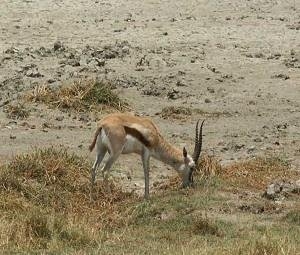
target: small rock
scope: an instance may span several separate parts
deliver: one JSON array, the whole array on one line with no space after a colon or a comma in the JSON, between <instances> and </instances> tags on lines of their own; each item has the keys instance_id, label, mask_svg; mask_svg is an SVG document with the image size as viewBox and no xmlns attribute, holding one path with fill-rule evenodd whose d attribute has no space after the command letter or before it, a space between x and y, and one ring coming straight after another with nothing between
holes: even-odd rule
<instances>
[{"instance_id":1,"label":"small rock","mask_svg":"<svg viewBox=\"0 0 300 255\"><path fill-rule=\"evenodd\" d=\"M79 121L85 122L89 122L90 120L89 116L84 114L79 117Z\"/></svg>"},{"instance_id":2,"label":"small rock","mask_svg":"<svg viewBox=\"0 0 300 255\"><path fill-rule=\"evenodd\" d=\"M175 89L173 89L167 93L167 97L170 99L178 99L179 95L179 91Z\"/></svg>"},{"instance_id":3,"label":"small rock","mask_svg":"<svg viewBox=\"0 0 300 255\"><path fill-rule=\"evenodd\" d=\"M207 98L203 101L206 103L211 103L211 100Z\"/></svg>"},{"instance_id":4,"label":"small rock","mask_svg":"<svg viewBox=\"0 0 300 255\"><path fill-rule=\"evenodd\" d=\"M42 124L42 128L45 128L43 129L47 128L51 128L52 126L52 124L47 122L45 122Z\"/></svg>"},{"instance_id":5,"label":"small rock","mask_svg":"<svg viewBox=\"0 0 300 255\"><path fill-rule=\"evenodd\" d=\"M26 76L28 77L35 78L43 77L43 75L39 72L37 71L39 70L29 70L26 72Z\"/></svg>"},{"instance_id":6,"label":"small rock","mask_svg":"<svg viewBox=\"0 0 300 255\"><path fill-rule=\"evenodd\" d=\"M285 80L291 79L290 78L288 75L284 74L277 74L270 77L273 78L277 78Z\"/></svg>"},{"instance_id":7,"label":"small rock","mask_svg":"<svg viewBox=\"0 0 300 255\"><path fill-rule=\"evenodd\" d=\"M265 197L269 199L275 199L277 200L281 198L282 199L290 193L293 193L300 194L300 180L296 181L277 181L268 185L266 190L263 195Z\"/></svg>"},{"instance_id":8,"label":"small rock","mask_svg":"<svg viewBox=\"0 0 300 255\"><path fill-rule=\"evenodd\" d=\"M215 92L214 88L208 87L207 86L207 90L211 93L215 93Z\"/></svg>"},{"instance_id":9,"label":"small rock","mask_svg":"<svg viewBox=\"0 0 300 255\"><path fill-rule=\"evenodd\" d=\"M101 59L95 58L96 63L97 61L97 66L101 67L105 66L106 63L105 60Z\"/></svg>"},{"instance_id":10,"label":"small rock","mask_svg":"<svg viewBox=\"0 0 300 255\"><path fill-rule=\"evenodd\" d=\"M243 144L236 144L234 147L235 150L239 150L243 148L244 147L246 146Z\"/></svg>"},{"instance_id":11,"label":"small rock","mask_svg":"<svg viewBox=\"0 0 300 255\"><path fill-rule=\"evenodd\" d=\"M56 82L56 80L51 78L46 81L50 84Z\"/></svg>"},{"instance_id":12,"label":"small rock","mask_svg":"<svg viewBox=\"0 0 300 255\"><path fill-rule=\"evenodd\" d=\"M164 32L163 35L166 36L168 35L168 32Z\"/></svg>"},{"instance_id":13,"label":"small rock","mask_svg":"<svg viewBox=\"0 0 300 255\"><path fill-rule=\"evenodd\" d=\"M65 49L65 48L62 42L61 41L57 41L55 42L53 47L54 51L64 51Z\"/></svg>"},{"instance_id":14,"label":"small rock","mask_svg":"<svg viewBox=\"0 0 300 255\"><path fill-rule=\"evenodd\" d=\"M187 85L182 81L177 81L176 84L176 86L181 87L186 87Z\"/></svg>"},{"instance_id":15,"label":"small rock","mask_svg":"<svg viewBox=\"0 0 300 255\"><path fill-rule=\"evenodd\" d=\"M254 142L262 142L262 138L258 137L254 139Z\"/></svg>"},{"instance_id":16,"label":"small rock","mask_svg":"<svg viewBox=\"0 0 300 255\"><path fill-rule=\"evenodd\" d=\"M11 134L10 135L10 139L16 139L16 136Z\"/></svg>"},{"instance_id":17,"label":"small rock","mask_svg":"<svg viewBox=\"0 0 300 255\"><path fill-rule=\"evenodd\" d=\"M64 118L64 116L62 115L58 116L56 118L57 121L62 121Z\"/></svg>"},{"instance_id":18,"label":"small rock","mask_svg":"<svg viewBox=\"0 0 300 255\"><path fill-rule=\"evenodd\" d=\"M264 196L270 199L274 199L277 193L280 193L282 189L280 186L281 185L276 184L272 184L274 183L270 184L267 188L267 189L264 194Z\"/></svg>"},{"instance_id":19,"label":"small rock","mask_svg":"<svg viewBox=\"0 0 300 255\"><path fill-rule=\"evenodd\" d=\"M250 146L247 151L248 153L252 153L256 148L255 146Z\"/></svg>"}]
</instances>

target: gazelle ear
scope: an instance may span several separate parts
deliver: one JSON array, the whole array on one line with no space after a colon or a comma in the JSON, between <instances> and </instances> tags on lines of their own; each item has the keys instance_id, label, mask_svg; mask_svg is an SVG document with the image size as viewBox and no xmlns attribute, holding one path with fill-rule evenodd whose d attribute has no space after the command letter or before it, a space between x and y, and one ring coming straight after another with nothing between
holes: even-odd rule
<instances>
[{"instance_id":1,"label":"gazelle ear","mask_svg":"<svg viewBox=\"0 0 300 255\"><path fill-rule=\"evenodd\" d=\"M183 147L183 155L185 159L187 156L187 152L185 147Z\"/></svg>"}]
</instances>

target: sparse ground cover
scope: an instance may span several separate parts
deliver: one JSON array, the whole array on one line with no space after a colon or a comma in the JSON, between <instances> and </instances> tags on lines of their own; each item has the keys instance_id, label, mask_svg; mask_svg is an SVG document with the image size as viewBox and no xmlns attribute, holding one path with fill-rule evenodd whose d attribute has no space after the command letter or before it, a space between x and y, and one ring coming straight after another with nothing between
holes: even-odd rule
<instances>
[{"instance_id":1,"label":"sparse ground cover","mask_svg":"<svg viewBox=\"0 0 300 255\"><path fill-rule=\"evenodd\" d=\"M38 85L32 90L28 92L24 95L24 99L30 102L36 102L43 103L52 107L56 107L63 110L71 110L80 112L85 111L108 109L123 110L128 109L128 104L117 95L113 90L113 86L109 82L92 80L80 80L68 85L64 84L59 88L53 91L49 85Z\"/></svg>"},{"instance_id":2,"label":"sparse ground cover","mask_svg":"<svg viewBox=\"0 0 300 255\"><path fill-rule=\"evenodd\" d=\"M165 187L155 187L150 200L146 201L134 194L122 191L121 183L111 180L111 193L107 193L101 180L97 180L94 200L90 200L90 186L89 177L90 163L81 157L69 152L64 147L58 148L50 147L42 150L36 148L32 153L18 155L8 164L1 165L0 176L0 201L1 221L0 248L2 253L18 253L25 254L48 253L71 254L152 254L157 253L178 254L296 254L300 249L298 239L300 232L299 219L300 213L299 194L290 195L280 204L262 197L263 190L260 179L263 173L272 179L281 177L290 178L294 176L290 168L280 161L272 159L259 159L224 168L219 165L217 160L204 156L201 165L202 171L198 170L195 176L196 185L193 189L183 190L179 188L179 182L173 179L165 180ZM256 192L251 191L245 183L237 180L245 177L233 174L228 179L228 167L231 173L236 169L236 174L247 169L253 173L249 188L257 187ZM258 211L250 210L254 206L273 209ZM236 196L243 193L245 195L236 200ZM234 191L227 188L234 184Z\"/></svg>"},{"instance_id":3,"label":"sparse ground cover","mask_svg":"<svg viewBox=\"0 0 300 255\"><path fill-rule=\"evenodd\" d=\"M262 1L233 0L215 1L141 1L137 0L85 1L64 0L23 1L1 0L0 8L0 110L0 253L7 254L247 254L251 255L270 254L299 254L299 219L300 215L299 188L290 189L299 182L300 152L299 115L300 109L299 70L300 64L299 39L299 4L295 0ZM124 157L116 164L110 184L112 193L105 192L101 178L97 182L94 193L95 199L90 201L89 172L94 155L87 152L97 121L108 111L130 111L153 118L166 138L176 145L189 147L193 144L195 123L199 119L205 119L203 152L198 170L195 174L196 184L193 189L181 190L179 179L156 161L151 161L151 200L145 201L138 195L143 188L142 164L133 156Z\"/></svg>"}]
</instances>

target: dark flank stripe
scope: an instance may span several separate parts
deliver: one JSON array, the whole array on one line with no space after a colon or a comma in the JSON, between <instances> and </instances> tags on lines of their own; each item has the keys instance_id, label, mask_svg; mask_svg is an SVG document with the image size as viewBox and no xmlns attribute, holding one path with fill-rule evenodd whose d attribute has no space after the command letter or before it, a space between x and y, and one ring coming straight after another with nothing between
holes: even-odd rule
<instances>
[{"instance_id":1,"label":"dark flank stripe","mask_svg":"<svg viewBox=\"0 0 300 255\"><path fill-rule=\"evenodd\" d=\"M150 147L151 145L149 141L144 137L142 133L135 129L127 126L124 126L125 132L130 135L134 137L138 140L144 145L147 147Z\"/></svg>"}]
</instances>

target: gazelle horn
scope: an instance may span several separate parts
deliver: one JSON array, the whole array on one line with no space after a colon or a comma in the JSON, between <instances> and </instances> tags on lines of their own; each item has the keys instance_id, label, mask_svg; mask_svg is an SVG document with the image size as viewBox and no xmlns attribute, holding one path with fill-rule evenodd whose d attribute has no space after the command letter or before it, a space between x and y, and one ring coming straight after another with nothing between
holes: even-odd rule
<instances>
[{"instance_id":1,"label":"gazelle horn","mask_svg":"<svg viewBox=\"0 0 300 255\"><path fill-rule=\"evenodd\" d=\"M193 155L193 159L196 165L199 158L201 152L202 146L202 130L204 122L204 119L202 122L200 127L200 131L198 133L199 121L201 120L198 120L196 126L195 143L194 151Z\"/></svg>"}]
</instances>

